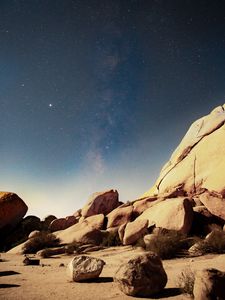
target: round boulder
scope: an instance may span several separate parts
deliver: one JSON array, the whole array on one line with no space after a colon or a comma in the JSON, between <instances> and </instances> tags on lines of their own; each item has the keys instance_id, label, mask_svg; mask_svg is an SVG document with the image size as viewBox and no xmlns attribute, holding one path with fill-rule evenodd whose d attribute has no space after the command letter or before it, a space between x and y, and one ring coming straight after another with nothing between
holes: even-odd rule
<instances>
[{"instance_id":1,"label":"round boulder","mask_svg":"<svg viewBox=\"0 0 225 300\"><path fill-rule=\"evenodd\" d=\"M167 276L160 259L154 252L149 252L138 256L121 265L117 271L114 277L114 281L118 284L120 290L127 295L134 296L145 297L149 297L162 291L165 286L167 282Z\"/></svg>"},{"instance_id":2,"label":"round boulder","mask_svg":"<svg viewBox=\"0 0 225 300\"><path fill-rule=\"evenodd\" d=\"M216 299L221 300L225 299L224 295L225 279L225 273L215 269L206 269L199 271L196 273L193 293L194 295L194 299L201 300L207 300Z\"/></svg>"},{"instance_id":3,"label":"round boulder","mask_svg":"<svg viewBox=\"0 0 225 300\"><path fill-rule=\"evenodd\" d=\"M24 202L19 196L14 193L6 192L0 192L0 229L4 228L5 227L10 228L14 228L22 219L26 213L28 209L27 205Z\"/></svg>"},{"instance_id":4,"label":"round boulder","mask_svg":"<svg viewBox=\"0 0 225 300\"><path fill-rule=\"evenodd\" d=\"M39 236L41 233L39 230L35 230L33 231L29 234L28 239L31 239Z\"/></svg>"},{"instance_id":5,"label":"round boulder","mask_svg":"<svg viewBox=\"0 0 225 300\"><path fill-rule=\"evenodd\" d=\"M49 228L49 226L53 220L58 219L53 215L49 215L47 216L42 220L42 224L43 230L48 230Z\"/></svg>"},{"instance_id":6,"label":"round boulder","mask_svg":"<svg viewBox=\"0 0 225 300\"><path fill-rule=\"evenodd\" d=\"M75 281L76 282L98 278L102 270L105 263L103 260L89 256L84 255L80 255L73 258L68 265L67 270L67 272L69 276L71 281Z\"/></svg>"},{"instance_id":7,"label":"round boulder","mask_svg":"<svg viewBox=\"0 0 225 300\"><path fill-rule=\"evenodd\" d=\"M114 209L120 205L118 198L118 192L115 190L111 190L107 191L93 194L89 199L87 203L83 208L80 214L84 217L88 217L93 215L102 214L106 215L109 213Z\"/></svg>"}]
</instances>

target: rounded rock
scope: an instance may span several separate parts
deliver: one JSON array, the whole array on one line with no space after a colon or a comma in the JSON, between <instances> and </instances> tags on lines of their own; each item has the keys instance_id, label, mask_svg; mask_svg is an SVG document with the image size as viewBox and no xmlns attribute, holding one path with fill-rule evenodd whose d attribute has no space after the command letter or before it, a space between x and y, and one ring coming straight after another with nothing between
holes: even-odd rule
<instances>
[{"instance_id":1,"label":"rounded rock","mask_svg":"<svg viewBox=\"0 0 225 300\"><path fill-rule=\"evenodd\" d=\"M160 259L158 255L152 252L149 252L138 256L121 265L117 271L114 277L114 281L118 284L120 290L127 295L133 296L148 297L158 293L162 291L165 286L167 282L167 276Z\"/></svg>"},{"instance_id":2,"label":"rounded rock","mask_svg":"<svg viewBox=\"0 0 225 300\"><path fill-rule=\"evenodd\" d=\"M71 280L77 282L98 278L102 271L103 267L106 263L102 260L94 257L84 255L80 255L73 258L68 265L67 270L67 272Z\"/></svg>"}]
</instances>

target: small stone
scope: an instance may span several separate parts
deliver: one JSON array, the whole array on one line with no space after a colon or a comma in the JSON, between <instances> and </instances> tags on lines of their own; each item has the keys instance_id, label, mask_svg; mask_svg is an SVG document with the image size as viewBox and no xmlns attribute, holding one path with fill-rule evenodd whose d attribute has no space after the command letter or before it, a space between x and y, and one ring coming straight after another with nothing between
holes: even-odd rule
<instances>
[{"instance_id":1,"label":"small stone","mask_svg":"<svg viewBox=\"0 0 225 300\"><path fill-rule=\"evenodd\" d=\"M60 263L59 266L60 267L65 267L65 264L64 263Z\"/></svg>"}]
</instances>

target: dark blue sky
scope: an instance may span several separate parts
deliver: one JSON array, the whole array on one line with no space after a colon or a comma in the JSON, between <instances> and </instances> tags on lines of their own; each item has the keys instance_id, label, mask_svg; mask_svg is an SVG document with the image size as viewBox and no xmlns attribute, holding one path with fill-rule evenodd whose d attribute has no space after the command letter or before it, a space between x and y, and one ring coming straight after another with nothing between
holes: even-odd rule
<instances>
[{"instance_id":1,"label":"dark blue sky","mask_svg":"<svg viewBox=\"0 0 225 300\"><path fill-rule=\"evenodd\" d=\"M42 215L52 212L61 215L68 214L83 205L90 193L106 188L118 188L123 201L134 199L148 189L156 178L160 169L194 120L207 113L216 106L225 103L225 2L217 0L163 0L98 1L73 0L0 0L0 7L0 156L0 189L17 192L30 207L30 212Z\"/></svg>"}]
</instances>

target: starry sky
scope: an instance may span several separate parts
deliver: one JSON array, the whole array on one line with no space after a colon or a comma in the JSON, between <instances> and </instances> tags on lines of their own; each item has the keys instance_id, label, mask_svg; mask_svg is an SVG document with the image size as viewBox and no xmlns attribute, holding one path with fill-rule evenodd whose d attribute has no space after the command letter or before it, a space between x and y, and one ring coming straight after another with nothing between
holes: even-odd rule
<instances>
[{"instance_id":1,"label":"starry sky","mask_svg":"<svg viewBox=\"0 0 225 300\"><path fill-rule=\"evenodd\" d=\"M68 215L84 205L91 193L112 188L118 189L122 201L133 200L151 187L157 177L162 166L168 159L192 122L198 118L206 114L216 106L225 103L225 1L216 0L69 0L0 0L0 190L16 192L29 206L28 214L34 214L42 217L50 213L60 217Z\"/></svg>"}]
</instances>

